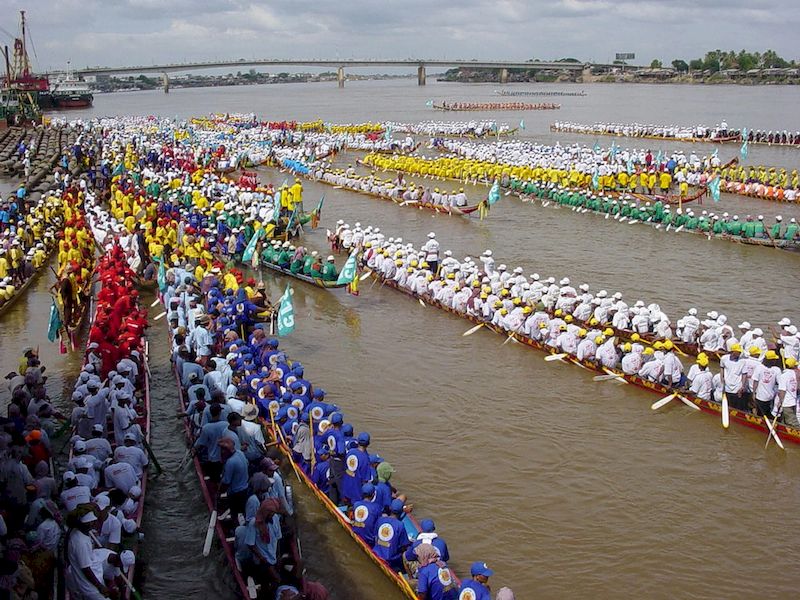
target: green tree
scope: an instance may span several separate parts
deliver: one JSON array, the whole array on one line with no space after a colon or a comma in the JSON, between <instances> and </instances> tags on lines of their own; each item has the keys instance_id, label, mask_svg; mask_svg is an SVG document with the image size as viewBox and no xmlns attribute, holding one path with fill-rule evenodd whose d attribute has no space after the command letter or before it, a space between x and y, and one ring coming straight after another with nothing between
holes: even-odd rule
<instances>
[{"instance_id":1,"label":"green tree","mask_svg":"<svg viewBox=\"0 0 800 600\"><path fill-rule=\"evenodd\" d=\"M680 59L672 60L672 65L678 73L683 73L688 72L690 67L685 61Z\"/></svg>"},{"instance_id":2,"label":"green tree","mask_svg":"<svg viewBox=\"0 0 800 600\"><path fill-rule=\"evenodd\" d=\"M762 56L762 64L763 68L785 68L790 64L778 55L774 50L768 49Z\"/></svg>"},{"instance_id":3,"label":"green tree","mask_svg":"<svg viewBox=\"0 0 800 600\"><path fill-rule=\"evenodd\" d=\"M689 62L689 69L693 71L700 71L704 70L704 63L702 59L694 59Z\"/></svg>"},{"instance_id":4,"label":"green tree","mask_svg":"<svg viewBox=\"0 0 800 600\"><path fill-rule=\"evenodd\" d=\"M653 59L655 60L651 61L650 68L653 69L661 69L663 65L661 61L657 59Z\"/></svg>"}]
</instances>

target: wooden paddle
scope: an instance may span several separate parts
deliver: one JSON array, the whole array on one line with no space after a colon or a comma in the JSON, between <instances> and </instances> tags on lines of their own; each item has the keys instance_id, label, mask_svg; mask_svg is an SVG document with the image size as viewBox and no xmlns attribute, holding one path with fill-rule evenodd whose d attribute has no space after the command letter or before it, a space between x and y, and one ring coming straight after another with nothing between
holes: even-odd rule
<instances>
[{"instance_id":1,"label":"wooden paddle","mask_svg":"<svg viewBox=\"0 0 800 600\"><path fill-rule=\"evenodd\" d=\"M569 354L565 353L558 353L556 354L552 354L544 357L544 360L548 362L557 361L555 360L563 361L563 359Z\"/></svg>"},{"instance_id":2,"label":"wooden paddle","mask_svg":"<svg viewBox=\"0 0 800 600\"><path fill-rule=\"evenodd\" d=\"M209 556L213 540L213 535L217 520L217 512L216 507L212 512L210 518L205 538L203 549L203 556L205 557Z\"/></svg>"},{"instance_id":3,"label":"wooden paddle","mask_svg":"<svg viewBox=\"0 0 800 600\"><path fill-rule=\"evenodd\" d=\"M683 402L683 403L692 408L695 410L700 411L700 408L693 402L687 398L679 394L677 394L677 398Z\"/></svg>"},{"instance_id":4,"label":"wooden paddle","mask_svg":"<svg viewBox=\"0 0 800 600\"><path fill-rule=\"evenodd\" d=\"M616 380L623 383L628 384L628 381L622 377L615 373L610 369L606 367L603 367L603 371L604 371L609 375L613 375L615 379Z\"/></svg>"},{"instance_id":5,"label":"wooden paddle","mask_svg":"<svg viewBox=\"0 0 800 600\"><path fill-rule=\"evenodd\" d=\"M721 382L723 387L722 394L722 413L721 417L722 421L722 425L726 430L729 426L729 419L730 417L729 412L728 401L727 396L725 392L725 383L724 368L720 364L721 370Z\"/></svg>"},{"instance_id":6,"label":"wooden paddle","mask_svg":"<svg viewBox=\"0 0 800 600\"><path fill-rule=\"evenodd\" d=\"M771 423L769 419L766 415L762 415L769 432L765 446L765 450L769 444L770 439L774 438L777 445L783 450L786 450L782 442L779 437L775 428L775 422ZM777 420L777 416L776 414L775 420Z\"/></svg>"},{"instance_id":7,"label":"wooden paddle","mask_svg":"<svg viewBox=\"0 0 800 600\"><path fill-rule=\"evenodd\" d=\"M486 324L482 323L481 323L471 328L462 334L462 338L463 337L469 336L476 332Z\"/></svg>"},{"instance_id":8,"label":"wooden paddle","mask_svg":"<svg viewBox=\"0 0 800 600\"><path fill-rule=\"evenodd\" d=\"M163 311L154 317L154 321L160 320L160 319L166 315L166 311Z\"/></svg>"},{"instance_id":9,"label":"wooden paddle","mask_svg":"<svg viewBox=\"0 0 800 600\"><path fill-rule=\"evenodd\" d=\"M651 405L651 410L656 410L667 404L674 399L677 395L677 393L674 393L662 398Z\"/></svg>"},{"instance_id":10,"label":"wooden paddle","mask_svg":"<svg viewBox=\"0 0 800 600\"><path fill-rule=\"evenodd\" d=\"M368 270L364 272L359 278L360 281L364 281L372 275L372 271L370 270Z\"/></svg>"}]
</instances>

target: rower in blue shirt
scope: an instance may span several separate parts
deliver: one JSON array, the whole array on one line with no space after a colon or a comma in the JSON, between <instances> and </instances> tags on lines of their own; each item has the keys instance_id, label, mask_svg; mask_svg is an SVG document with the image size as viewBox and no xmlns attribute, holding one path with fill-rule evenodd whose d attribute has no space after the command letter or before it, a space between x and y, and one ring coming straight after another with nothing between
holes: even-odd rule
<instances>
[{"instance_id":1,"label":"rower in blue shirt","mask_svg":"<svg viewBox=\"0 0 800 600\"><path fill-rule=\"evenodd\" d=\"M411 561L416 560L416 556L414 552L417 546L423 543L431 544L437 551L441 560L448 562L450 557L447 545L444 540L435 533L435 523L430 519L423 519L420 523L421 530L413 544L406 552L405 556L407 560Z\"/></svg>"},{"instance_id":2,"label":"rower in blue shirt","mask_svg":"<svg viewBox=\"0 0 800 600\"><path fill-rule=\"evenodd\" d=\"M313 400L307 405L306 409L318 424L321 420L337 410L337 406L323 401L326 392L321 388L316 388L313 393Z\"/></svg>"},{"instance_id":3,"label":"rower in blue shirt","mask_svg":"<svg viewBox=\"0 0 800 600\"><path fill-rule=\"evenodd\" d=\"M341 490L344 467L344 460L346 453L345 440L342 432L343 416L339 413L334 413L331 417L331 426L327 431L324 439L330 453L330 484L329 497L337 506L342 496Z\"/></svg>"},{"instance_id":4,"label":"rower in blue shirt","mask_svg":"<svg viewBox=\"0 0 800 600\"><path fill-rule=\"evenodd\" d=\"M220 448L218 444L228 426L227 421L220 418L221 408L220 404L215 404L210 407L211 421L203 426L200 434L195 441L194 446L195 451L199 453L204 466L204 471L214 480L218 478L222 468Z\"/></svg>"},{"instance_id":5,"label":"rower in blue shirt","mask_svg":"<svg viewBox=\"0 0 800 600\"><path fill-rule=\"evenodd\" d=\"M419 568L417 572L417 593L419 600L457 600L458 594L458 588L451 570L438 554L436 548L428 544L424 544L416 548L413 559L419 563Z\"/></svg>"},{"instance_id":6,"label":"rower in blue shirt","mask_svg":"<svg viewBox=\"0 0 800 600\"><path fill-rule=\"evenodd\" d=\"M352 514L352 524L353 530L367 545L371 547L375 545L376 524L382 513L379 506L375 501L375 488L373 484L369 483L365 483L362 487L362 499L354 503Z\"/></svg>"},{"instance_id":7,"label":"rower in blue shirt","mask_svg":"<svg viewBox=\"0 0 800 600\"><path fill-rule=\"evenodd\" d=\"M493 576L493 571L483 562L478 561L473 563L470 570L472 579L462 583L457 600L491 600L491 593L487 584L489 577Z\"/></svg>"},{"instance_id":8,"label":"rower in blue shirt","mask_svg":"<svg viewBox=\"0 0 800 600\"><path fill-rule=\"evenodd\" d=\"M370 472L369 457L367 450L370 443L370 437L368 433L364 432L358 435L358 446L347 452L344 462L344 473L342 479L342 501L351 504L361 496L361 486L370 480Z\"/></svg>"},{"instance_id":9,"label":"rower in blue shirt","mask_svg":"<svg viewBox=\"0 0 800 600\"><path fill-rule=\"evenodd\" d=\"M390 567L398 572L404 572L404 567L402 559L402 554L410 544L405 528L401 521L404 515L404 508L403 501L399 499L394 499L390 508L390 515L381 517L376 523L376 542L372 550L381 558L388 563Z\"/></svg>"},{"instance_id":10,"label":"rower in blue shirt","mask_svg":"<svg viewBox=\"0 0 800 600\"><path fill-rule=\"evenodd\" d=\"M324 494L329 495L330 487L330 453L327 446L322 446L319 451L314 469L311 475L312 483Z\"/></svg>"},{"instance_id":11,"label":"rower in blue shirt","mask_svg":"<svg viewBox=\"0 0 800 600\"><path fill-rule=\"evenodd\" d=\"M227 492L228 502L234 523L238 522L238 514L245 514L245 508L248 497L249 477L247 459L241 450L236 449L233 440L224 437L218 443L221 449L221 455L224 462L219 490L220 494Z\"/></svg>"}]
</instances>

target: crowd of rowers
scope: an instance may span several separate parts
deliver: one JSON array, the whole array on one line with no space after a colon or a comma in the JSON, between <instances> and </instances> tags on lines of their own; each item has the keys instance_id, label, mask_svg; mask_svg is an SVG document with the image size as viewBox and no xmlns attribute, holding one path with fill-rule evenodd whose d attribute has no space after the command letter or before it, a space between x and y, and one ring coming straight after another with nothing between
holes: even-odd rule
<instances>
[{"instance_id":1,"label":"crowd of rowers","mask_svg":"<svg viewBox=\"0 0 800 600\"><path fill-rule=\"evenodd\" d=\"M756 410L761 414L780 414L786 424L797 427L797 362L800 357L800 339L797 328L786 318L767 332L776 340L781 354L770 348L764 330L744 322L734 329L725 315L710 310L702 321L694 307L674 323L656 303L646 304L641 299L629 305L619 293L609 294L605 289L591 294L586 283L573 288L569 279L542 278L537 272L526 278L521 268L508 269L504 264L496 265L492 252L488 249L477 260L467 257L462 261L455 259L449 250L442 254L434 232L419 249L400 238L387 238L374 230L364 236L363 261L366 267L412 295L437 302L452 311L493 325L506 332L526 336L547 348L564 353L580 361L666 385L678 391L685 390L704 400L720 400L724 389L734 409ZM678 347L697 354L694 363L687 371L679 358ZM724 382L721 373L713 373L708 367L717 356L724 371Z\"/></svg>"},{"instance_id":2,"label":"crowd of rowers","mask_svg":"<svg viewBox=\"0 0 800 600\"><path fill-rule=\"evenodd\" d=\"M197 430L195 445L206 475L221 483L235 525L235 552L244 572L271 590L289 588L309 594L297 557L291 571L282 568L296 547L293 511L280 468L286 456L275 448L266 450L244 423L261 417L290 452L295 465L303 470L317 488L345 510L354 532L382 559L398 572L408 572L417 582L420 598L443 600L462 598L489 598L487 581L493 572L482 562L472 564L472 579L458 588L448 566L449 551L431 519L422 520L422 533L411 541L402 522L412 508L391 484L392 466L373 451L368 432L355 433L340 408L326 399L326 390L313 385L301 362L290 360L276 339L268 336L263 326L246 319L241 322L229 319L221 301L233 292L213 268L196 280L194 267L180 262L166 272L167 284L163 294L173 340L173 359L188 401L187 415ZM465 590L473 590L473 595L463 595Z\"/></svg>"},{"instance_id":3,"label":"crowd of rowers","mask_svg":"<svg viewBox=\"0 0 800 600\"><path fill-rule=\"evenodd\" d=\"M54 409L46 389L47 379L35 349L25 348L17 372L8 375L11 398L0 435L0 481L4 493L0 497L0 541L3 549L1 589L7 598L53 598L53 571L57 566L60 543L65 542L65 575L67 590L75 600L119 598L128 585L126 574L135 563L139 534L141 479L149 461L142 448L142 431L137 421L140 414L144 383L142 337L147 320L145 312L137 309L131 274L124 272L119 254L104 258L97 271L102 284L84 365L72 391L73 410L62 428L56 430L57 421L64 418ZM70 458L59 484L51 470L54 440L68 427L72 430Z\"/></svg>"},{"instance_id":4,"label":"crowd of rowers","mask_svg":"<svg viewBox=\"0 0 800 600\"><path fill-rule=\"evenodd\" d=\"M482 137L492 135L508 135L511 131L511 127L506 124L499 124L493 120L471 120L467 121L425 121L418 123L406 123L386 122L385 126L388 131L399 133L408 133L433 137L440 136L450 137L448 136Z\"/></svg>"},{"instance_id":5,"label":"crowd of rowers","mask_svg":"<svg viewBox=\"0 0 800 600\"><path fill-rule=\"evenodd\" d=\"M561 108L561 105L556 103L536 103L514 102L449 102L443 101L438 104L434 104L434 108L440 108L444 110L463 111L479 111L502 110L556 110Z\"/></svg>"},{"instance_id":6,"label":"crowd of rowers","mask_svg":"<svg viewBox=\"0 0 800 600\"><path fill-rule=\"evenodd\" d=\"M673 125L659 125L636 123L627 124L598 122L591 124L583 124L571 122L557 121L550 126L551 130L556 132L634 137L660 138L678 141L743 141L743 130L729 128L725 121L712 127L704 125L687 126ZM747 142L788 145L800 145L800 132L778 131L747 130Z\"/></svg>"},{"instance_id":7,"label":"crowd of rowers","mask_svg":"<svg viewBox=\"0 0 800 600\"><path fill-rule=\"evenodd\" d=\"M0 308L15 296L20 287L42 268L55 245L56 234L62 230L63 212L60 199L50 196L40 198L34 202L28 197L24 186L0 206Z\"/></svg>"}]
</instances>

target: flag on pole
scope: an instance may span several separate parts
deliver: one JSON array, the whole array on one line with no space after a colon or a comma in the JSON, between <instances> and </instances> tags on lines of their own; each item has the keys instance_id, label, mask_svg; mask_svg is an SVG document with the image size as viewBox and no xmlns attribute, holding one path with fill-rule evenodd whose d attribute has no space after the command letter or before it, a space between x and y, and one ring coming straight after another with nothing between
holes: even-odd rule
<instances>
[{"instance_id":1,"label":"flag on pole","mask_svg":"<svg viewBox=\"0 0 800 600\"><path fill-rule=\"evenodd\" d=\"M296 206L290 215L286 228L286 230L288 233L291 229L296 218L297 211L297 207Z\"/></svg>"},{"instance_id":2,"label":"flag on pole","mask_svg":"<svg viewBox=\"0 0 800 600\"><path fill-rule=\"evenodd\" d=\"M491 189L488 195L487 201L489 207L496 203L501 197L500 192L499 180L495 179Z\"/></svg>"},{"instance_id":3,"label":"flag on pole","mask_svg":"<svg viewBox=\"0 0 800 600\"><path fill-rule=\"evenodd\" d=\"M277 224L280 218L281 198L281 191L279 190L275 192L273 203L274 201L274 207L272 220Z\"/></svg>"},{"instance_id":4,"label":"flag on pole","mask_svg":"<svg viewBox=\"0 0 800 600\"><path fill-rule=\"evenodd\" d=\"M718 148L715 148L712 154L712 158L718 159Z\"/></svg>"},{"instance_id":5,"label":"flag on pole","mask_svg":"<svg viewBox=\"0 0 800 600\"><path fill-rule=\"evenodd\" d=\"M634 173L634 168L633 163L631 158L630 157L627 159L626 166L626 170L628 175L630 175Z\"/></svg>"},{"instance_id":6,"label":"flag on pole","mask_svg":"<svg viewBox=\"0 0 800 600\"><path fill-rule=\"evenodd\" d=\"M599 189L599 173L597 169L596 168L592 176L592 186L595 190Z\"/></svg>"},{"instance_id":7,"label":"flag on pole","mask_svg":"<svg viewBox=\"0 0 800 600\"><path fill-rule=\"evenodd\" d=\"M660 165L662 158L662 152L660 149L657 153L655 160L656 165Z\"/></svg>"},{"instance_id":8,"label":"flag on pole","mask_svg":"<svg viewBox=\"0 0 800 600\"><path fill-rule=\"evenodd\" d=\"M525 130L525 123L523 118L520 122L519 127L521 130Z\"/></svg>"},{"instance_id":9,"label":"flag on pole","mask_svg":"<svg viewBox=\"0 0 800 600\"><path fill-rule=\"evenodd\" d=\"M426 101L426 107L433 107L433 101L434 100L430 99Z\"/></svg>"},{"instance_id":10,"label":"flag on pole","mask_svg":"<svg viewBox=\"0 0 800 600\"><path fill-rule=\"evenodd\" d=\"M598 142L595 142L594 147L593 145L593 150L595 153L599 153L601 150L601 148Z\"/></svg>"},{"instance_id":11,"label":"flag on pole","mask_svg":"<svg viewBox=\"0 0 800 600\"><path fill-rule=\"evenodd\" d=\"M742 145L740 149L740 155L743 160L747 158L749 152L748 145L747 130L745 127L742 131L742 137L743 141Z\"/></svg>"},{"instance_id":12,"label":"flag on pole","mask_svg":"<svg viewBox=\"0 0 800 600\"><path fill-rule=\"evenodd\" d=\"M250 262L254 253L259 239L264 231L261 227L254 232L254 233L244 251L242 257L242 262Z\"/></svg>"},{"instance_id":13,"label":"flag on pole","mask_svg":"<svg viewBox=\"0 0 800 600\"><path fill-rule=\"evenodd\" d=\"M158 269L157 278L157 282L159 290L163 293L167 289L166 272L163 259L158 260L159 265Z\"/></svg>"},{"instance_id":14,"label":"flag on pole","mask_svg":"<svg viewBox=\"0 0 800 600\"><path fill-rule=\"evenodd\" d=\"M316 229L319 223L321 216L322 207L325 199L325 195L323 194L316 208L312 211L311 216L311 223L312 229Z\"/></svg>"},{"instance_id":15,"label":"flag on pole","mask_svg":"<svg viewBox=\"0 0 800 600\"><path fill-rule=\"evenodd\" d=\"M356 256L359 251L354 250L349 256L338 277L337 281L337 285L344 284L351 284L356 275Z\"/></svg>"},{"instance_id":16,"label":"flag on pole","mask_svg":"<svg viewBox=\"0 0 800 600\"><path fill-rule=\"evenodd\" d=\"M392 127L388 124L385 129L384 138L386 141L390 141L392 137Z\"/></svg>"},{"instance_id":17,"label":"flag on pole","mask_svg":"<svg viewBox=\"0 0 800 600\"><path fill-rule=\"evenodd\" d=\"M289 284L280 300L277 321L278 336L286 336L294 330L295 326L295 322L293 304L291 297L293 293Z\"/></svg>"},{"instance_id":18,"label":"flag on pole","mask_svg":"<svg viewBox=\"0 0 800 600\"><path fill-rule=\"evenodd\" d=\"M610 152L611 153L611 157L614 158L616 155L618 151L618 147L616 145L614 141L612 141Z\"/></svg>"},{"instance_id":19,"label":"flag on pole","mask_svg":"<svg viewBox=\"0 0 800 600\"><path fill-rule=\"evenodd\" d=\"M713 200L717 203L720 199L720 175L716 175L708 182L707 186L711 195Z\"/></svg>"},{"instance_id":20,"label":"flag on pole","mask_svg":"<svg viewBox=\"0 0 800 600\"><path fill-rule=\"evenodd\" d=\"M60 316L55 300L53 298L51 305L47 335L49 341L54 342L57 338L60 330L62 326L62 322Z\"/></svg>"}]
</instances>

